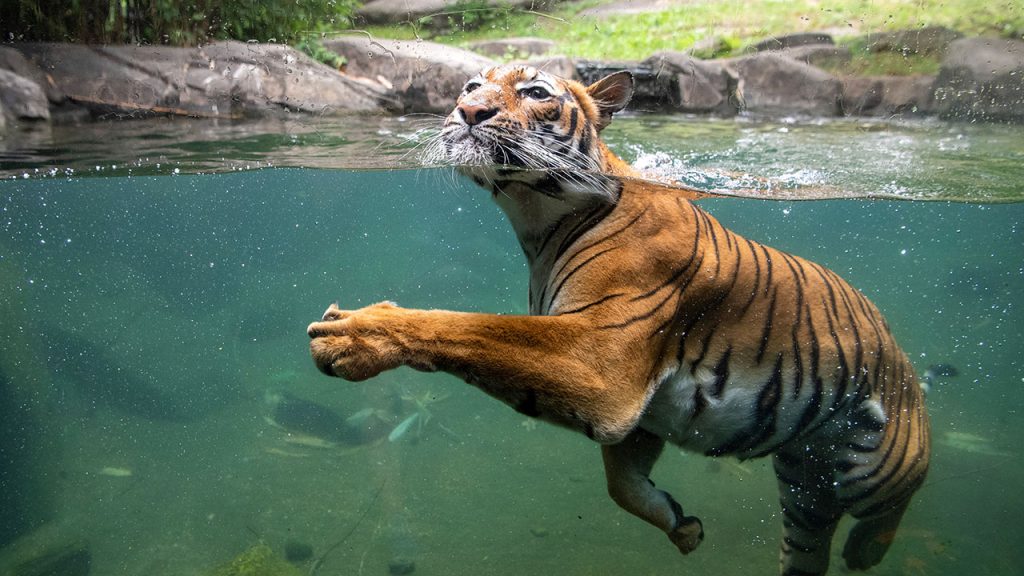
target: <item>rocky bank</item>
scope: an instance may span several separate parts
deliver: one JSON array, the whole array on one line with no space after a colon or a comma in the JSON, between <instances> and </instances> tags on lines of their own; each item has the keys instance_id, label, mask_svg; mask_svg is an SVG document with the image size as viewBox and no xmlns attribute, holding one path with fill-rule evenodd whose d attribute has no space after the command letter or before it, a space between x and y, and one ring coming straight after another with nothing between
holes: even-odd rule
<instances>
[{"instance_id":1,"label":"rocky bank","mask_svg":"<svg viewBox=\"0 0 1024 576\"><path fill-rule=\"evenodd\" d=\"M347 59L343 71L328 67L291 48L282 45L224 42L193 48L22 43L0 46L0 129L110 117L129 118L151 115L178 115L229 119L292 112L312 114L446 112L467 78L495 62L495 55L516 54L535 66L588 83L614 70L630 69L638 84L631 109L642 112L817 117L856 116L894 117L933 116L954 120L1024 123L1024 41L965 37L944 28L873 35L866 40L870 49L941 55L942 65L937 75L836 77L818 66L850 58L849 49L835 44L828 34L801 34L764 40L741 57L703 60L685 52L661 52L641 61L575 60L549 52L554 44L540 39L521 38L480 43L471 51L427 42L374 39L356 34L327 40L325 46Z\"/></svg>"}]
</instances>

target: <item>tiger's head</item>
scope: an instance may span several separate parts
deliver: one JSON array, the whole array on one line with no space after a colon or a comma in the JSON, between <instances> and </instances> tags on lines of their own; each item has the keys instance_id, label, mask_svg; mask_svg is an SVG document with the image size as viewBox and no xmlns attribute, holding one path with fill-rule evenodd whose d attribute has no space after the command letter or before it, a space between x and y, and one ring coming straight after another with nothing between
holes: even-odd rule
<instances>
[{"instance_id":1,"label":"tiger's head","mask_svg":"<svg viewBox=\"0 0 1024 576\"><path fill-rule=\"evenodd\" d=\"M506 65L487 69L467 82L454 108L445 120L438 142L440 148L435 155L447 163L456 165L480 183L484 181L491 183L517 169L562 173L578 179L580 173L604 173L618 175L629 173L628 165L610 152L599 138L599 132L610 123L612 115L625 107L633 93L633 77L628 71L614 73L588 86L550 74L529 66Z\"/></svg>"}]
</instances>

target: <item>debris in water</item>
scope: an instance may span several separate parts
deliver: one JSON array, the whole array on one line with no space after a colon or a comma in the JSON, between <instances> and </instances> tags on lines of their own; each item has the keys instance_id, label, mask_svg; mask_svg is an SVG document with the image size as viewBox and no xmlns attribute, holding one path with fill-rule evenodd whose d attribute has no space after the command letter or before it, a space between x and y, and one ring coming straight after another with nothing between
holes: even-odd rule
<instances>
[{"instance_id":1,"label":"debris in water","mask_svg":"<svg viewBox=\"0 0 1024 576\"><path fill-rule=\"evenodd\" d=\"M400 556L395 556L388 561L388 573L394 576L399 576L411 574L415 571L415 562L411 559Z\"/></svg>"}]
</instances>

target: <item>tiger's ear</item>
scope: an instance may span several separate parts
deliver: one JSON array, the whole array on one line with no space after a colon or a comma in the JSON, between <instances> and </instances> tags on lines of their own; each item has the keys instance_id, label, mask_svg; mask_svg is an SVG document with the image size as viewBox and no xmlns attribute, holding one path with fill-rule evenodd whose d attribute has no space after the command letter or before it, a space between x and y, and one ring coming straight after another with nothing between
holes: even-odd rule
<instances>
[{"instance_id":1,"label":"tiger's ear","mask_svg":"<svg viewBox=\"0 0 1024 576\"><path fill-rule=\"evenodd\" d=\"M600 113L597 126L598 132L610 124L613 114L624 109L632 97L634 89L634 79L632 73L628 71L619 71L604 77L585 88L597 106Z\"/></svg>"}]
</instances>

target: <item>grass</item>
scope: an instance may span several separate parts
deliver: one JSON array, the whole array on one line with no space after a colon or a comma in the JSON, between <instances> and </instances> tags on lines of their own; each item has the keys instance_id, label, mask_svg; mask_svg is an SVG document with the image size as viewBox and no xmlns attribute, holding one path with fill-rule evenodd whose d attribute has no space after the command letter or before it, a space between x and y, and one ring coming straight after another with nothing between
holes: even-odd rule
<instances>
[{"instance_id":1,"label":"grass","mask_svg":"<svg viewBox=\"0 0 1024 576\"><path fill-rule=\"evenodd\" d=\"M843 44L867 33L941 25L971 35L1024 39L1024 4L1019 0L1000 0L984 3L973 0L835 0L753 0L745 2L698 0L683 1L669 9L659 12L599 17L582 15L585 9L607 4L609 0L589 0L560 4L547 14L505 10L481 10L482 0L462 0L450 11L457 13L436 16L417 23L368 29L375 36L408 39L419 37L443 43L464 46L476 40L523 36L535 36L554 40L557 44L554 52L572 57L612 60L640 60L662 50L687 50L699 39L719 37L737 53L748 45L770 36L805 31L826 31ZM854 49L855 59L847 66L858 73L925 72L938 65L934 58L893 55L874 56Z\"/></svg>"}]
</instances>

